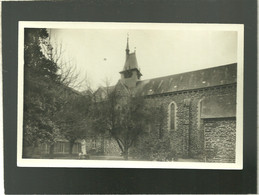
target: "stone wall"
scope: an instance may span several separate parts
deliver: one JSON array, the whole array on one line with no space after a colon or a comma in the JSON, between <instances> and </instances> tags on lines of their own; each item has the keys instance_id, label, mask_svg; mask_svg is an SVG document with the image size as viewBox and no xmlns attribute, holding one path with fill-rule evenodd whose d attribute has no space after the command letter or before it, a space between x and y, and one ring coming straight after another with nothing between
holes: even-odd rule
<instances>
[{"instance_id":1,"label":"stone wall","mask_svg":"<svg viewBox=\"0 0 259 195\"><path fill-rule=\"evenodd\" d=\"M106 138L99 137L95 137L97 138L87 139L86 142L86 147L87 153L97 154L101 154L113 156L119 156L121 153L121 151L118 145L114 139L110 137L104 137Z\"/></svg>"},{"instance_id":2,"label":"stone wall","mask_svg":"<svg viewBox=\"0 0 259 195\"><path fill-rule=\"evenodd\" d=\"M170 138L171 150L176 152L180 158L198 158L212 162L233 162L235 158L235 118L227 119L201 119L201 103L205 98L214 97L221 97L225 95L230 95L236 97L236 84L232 84L230 85L203 88L199 89L154 95L145 96L147 103L153 106L163 106L167 112L166 113L166 119L164 122L163 129L169 132ZM120 155L121 152L115 140L111 138L105 138L103 141L99 139L95 141L88 141L88 148L96 148L100 151L102 147L105 155ZM172 101L176 106L176 129L169 131L168 119L169 118L168 107ZM128 92L124 89L122 85L118 85L117 89L123 100L123 98L128 96ZM156 126L151 127L156 129Z\"/></svg>"},{"instance_id":3,"label":"stone wall","mask_svg":"<svg viewBox=\"0 0 259 195\"><path fill-rule=\"evenodd\" d=\"M169 94L151 95L145 97L148 102L153 105L158 104L163 105L166 110L168 110L168 105L173 101L177 104L176 121L177 126L175 131L170 132L171 138L171 143L172 149L177 151L176 152L181 156L179 157L196 158L204 154L204 133L202 127L202 120L200 117L200 104L201 100L207 97L216 96L221 96L227 94L231 94L236 97L236 84L231 84L233 85L229 85L192 90L184 91L180 91ZM164 127L165 130L168 130L168 124L169 123L165 122ZM227 125L227 122L223 124ZM168 118L168 112L167 115Z\"/></svg>"},{"instance_id":4,"label":"stone wall","mask_svg":"<svg viewBox=\"0 0 259 195\"><path fill-rule=\"evenodd\" d=\"M226 163L224 162L233 163L235 162L235 153L236 131L236 122L235 118L222 118L220 119L204 119L204 123L203 127L204 133L204 144L206 157L206 161L209 162L219 162Z\"/></svg>"},{"instance_id":5,"label":"stone wall","mask_svg":"<svg viewBox=\"0 0 259 195\"><path fill-rule=\"evenodd\" d=\"M106 138L104 144L104 152L106 155L117 156L121 155L121 151L116 141L112 138Z\"/></svg>"}]
</instances>

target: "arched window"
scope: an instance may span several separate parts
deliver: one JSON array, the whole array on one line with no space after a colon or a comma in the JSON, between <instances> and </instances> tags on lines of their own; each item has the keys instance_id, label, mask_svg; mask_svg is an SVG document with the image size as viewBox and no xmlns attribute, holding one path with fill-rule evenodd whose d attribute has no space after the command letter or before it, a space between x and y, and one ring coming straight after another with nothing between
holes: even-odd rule
<instances>
[{"instance_id":1,"label":"arched window","mask_svg":"<svg viewBox=\"0 0 259 195\"><path fill-rule=\"evenodd\" d=\"M177 121L177 117L176 115L177 107L175 102L171 102L168 107L168 129L169 131L173 131L176 130L177 124L176 125Z\"/></svg>"}]
</instances>

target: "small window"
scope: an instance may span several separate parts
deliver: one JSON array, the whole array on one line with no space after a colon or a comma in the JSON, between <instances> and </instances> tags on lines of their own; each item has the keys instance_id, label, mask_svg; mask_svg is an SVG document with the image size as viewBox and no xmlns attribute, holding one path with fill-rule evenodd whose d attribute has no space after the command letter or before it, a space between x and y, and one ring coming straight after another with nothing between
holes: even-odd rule
<instances>
[{"instance_id":1,"label":"small window","mask_svg":"<svg viewBox=\"0 0 259 195\"><path fill-rule=\"evenodd\" d=\"M132 77L132 71L129 70L125 72L124 75L125 78L129 78Z\"/></svg>"},{"instance_id":2,"label":"small window","mask_svg":"<svg viewBox=\"0 0 259 195\"><path fill-rule=\"evenodd\" d=\"M176 130L176 108L177 110L176 104L175 102L171 102L169 105L168 110L168 129L169 131L173 131Z\"/></svg>"}]
</instances>

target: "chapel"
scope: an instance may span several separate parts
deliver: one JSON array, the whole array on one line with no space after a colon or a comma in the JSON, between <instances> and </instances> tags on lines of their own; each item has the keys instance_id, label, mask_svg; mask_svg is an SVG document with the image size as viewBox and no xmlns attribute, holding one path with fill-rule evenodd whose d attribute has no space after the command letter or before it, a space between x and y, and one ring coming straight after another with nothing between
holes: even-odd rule
<instances>
[{"instance_id":1,"label":"chapel","mask_svg":"<svg viewBox=\"0 0 259 195\"><path fill-rule=\"evenodd\" d=\"M136 51L131 53L129 49L129 41L127 38L126 51L126 56L123 68L120 72L121 78L115 86L108 87L110 91L116 88L130 92L136 95L142 96L151 104L158 103L166 109L166 122L164 125L169 134L171 141L171 148L174 149L181 158L197 158L205 153L207 154L207 161L216 162L226 162L231 163L235 162L236 144L236 108L237 74L237 63L223 65L215 67L162 77L144 80L141 80L142 74L137 61ZM105 90L104 87L98 89L95 94L104 97ZM107 153L114 151L109 149L110 145L107 143L106 148Z\"/></svg>"}]
</instances>

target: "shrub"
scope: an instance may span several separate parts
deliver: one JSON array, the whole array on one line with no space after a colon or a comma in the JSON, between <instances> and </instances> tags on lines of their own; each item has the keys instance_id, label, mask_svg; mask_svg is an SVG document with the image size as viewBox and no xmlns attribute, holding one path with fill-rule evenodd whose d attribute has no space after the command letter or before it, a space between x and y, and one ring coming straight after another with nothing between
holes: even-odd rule
<instances>
[{"instance_id":1,"label":"shrub","mask_svg":"<svg viewBox=\"0 0 259 195\"><path fill-rule=\"evenodd\" d=\"M135 159L142 160L163 161L171 161L176 158L176 153L171 149L169 137L165 135L161 138L159 138L158 133L149 133L145 135L140 137L134 147L130 152L131 156Z\"/></svg>"}]
</instances>

